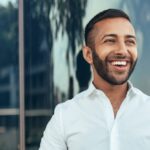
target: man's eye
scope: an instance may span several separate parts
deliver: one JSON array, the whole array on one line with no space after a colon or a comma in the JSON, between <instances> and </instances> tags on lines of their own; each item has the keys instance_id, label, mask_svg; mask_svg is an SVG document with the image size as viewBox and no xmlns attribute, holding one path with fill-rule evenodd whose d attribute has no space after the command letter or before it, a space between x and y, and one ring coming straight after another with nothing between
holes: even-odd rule
<instances>
[{"instance_id":1,"label":"man's eye","mask_svg":"<svg viewBox=\"0 0 150 150\"><path fill-rule=\"evenodd\" d=\"M135 45L137 43L133 40L127 40L126 43L128 45Z\"/></svg>"},{"instance_id":2,"label":"man's eye","mask_svg":"<svg viewBox=\"0 0 150 150\"><path fill-rule=\"evenodd\" d=\"M115 43L115 40L113 39L107 39L103 42L106 43Z\"/></svg>"}]
</instances>

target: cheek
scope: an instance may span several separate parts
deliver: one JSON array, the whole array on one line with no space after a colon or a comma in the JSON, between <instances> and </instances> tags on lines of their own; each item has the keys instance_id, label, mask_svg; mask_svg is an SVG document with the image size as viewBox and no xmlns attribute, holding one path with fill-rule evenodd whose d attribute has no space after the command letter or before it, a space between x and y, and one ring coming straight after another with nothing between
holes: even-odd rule
<instances>
[{"instance_id":1,"label":"cheek","mask_svg":"<svg viewBox=\"0 0 150 150\"><path fill-rule=\"evenodd\" d=\"M137 50L133 50L131 54L132 54L133 59L136 60L138 56Z\"/></svg>"},{"instance_id":2,"label":"cheek","mask_svg":"<svg viewBox=\"0 0 150 150\"><path fill-rule=\"evenodd\" d=\"M98 55L101 59L101 60L105 61L109 55L111 55L114 51L115 48L112 46L100 45L102 46L97 47L96 51Z\"/></svg>"},{"instance_id":3,"label":"cheek","mask_svg":"<svg viewBox=\"0 0 150 150\"><path fill-rule=\"evenodd\" d=\"M103 50L99 51L98 50L97 54L99 58L103 61L105 61L107 58L109 54L107 51Z\"/></svg>"}]
</instances>

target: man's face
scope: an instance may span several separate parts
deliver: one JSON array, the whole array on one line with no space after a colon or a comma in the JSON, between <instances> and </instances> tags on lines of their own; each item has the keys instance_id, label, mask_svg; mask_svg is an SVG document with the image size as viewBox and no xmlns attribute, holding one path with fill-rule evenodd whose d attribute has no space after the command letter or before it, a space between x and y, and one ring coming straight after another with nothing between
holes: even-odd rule
<instances>
[{"instance_id":1,"label":"man's face","mask_svg":"<svg viewBox=\"0 0 150 150\"><path fill-rule=\"evenodd\" d=\"M96 74L101 78L109 83L113 85L119 85L125 83L128 79L135 67L137 59L137 51L135 34L134 29L130 22L127 20L123 18L115 18L111 19L106 19L95 24L94 29L96 34L94 42L94 46L92 50L93 66L93 67L96 71Z\"/></svg>"}]
</instances>

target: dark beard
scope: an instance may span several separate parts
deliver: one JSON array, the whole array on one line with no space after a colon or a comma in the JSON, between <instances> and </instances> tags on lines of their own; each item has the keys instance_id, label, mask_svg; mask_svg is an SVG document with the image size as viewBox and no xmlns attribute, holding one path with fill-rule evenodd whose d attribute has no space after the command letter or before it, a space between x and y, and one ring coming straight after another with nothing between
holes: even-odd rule
<instances>
[{"instance_id":1,"label":"dark beard","mask_svg":"<svg viewBox=\"0 0 150 150\"><path fill-rule=\"evenodd\" d=\"M109 71L107 67L107 57L105 61L101 60L101 59L97 54L94 49L93 51L92 49L92 53L93 63L95 68L99 76L103 78L104 80L113 85L120 85L126 82L127 82L127 81L134 70L134 69L136 65L137 60L135 61L132 60L131 62L131 66L129 72L128 71L128 76L123 80L118 81L117 79L112 76L109 75L108 71ZM126 57L124 56L119 55L114 57L117 57L115 58L119 57L121 60L121 57Z\"/></svg>"}]
</instances>

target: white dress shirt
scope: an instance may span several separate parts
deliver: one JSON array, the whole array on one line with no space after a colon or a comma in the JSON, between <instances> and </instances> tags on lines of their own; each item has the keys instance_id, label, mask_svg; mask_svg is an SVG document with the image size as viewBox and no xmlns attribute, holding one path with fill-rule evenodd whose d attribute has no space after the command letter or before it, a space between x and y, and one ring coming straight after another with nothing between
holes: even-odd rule
<instances>
[{"instance_id":1,"label":"white dress shirt","mask_svg":"<svg viewBox=\"0 0 150 150\"><path fill-rule=\"evenodd\" d=\"M127 93L126 97L120 107L115 118L114 119L114 114L113 109L109 100L105 94L101 91L96 89L91 83L89 89L77 95L71 100L69 100L57 106L54 114L47 126L42 139L39 150L150 150L150 97L146 95L142 92L134 87L130 84L130 88Z\"/></svg>"}]
</instances>

